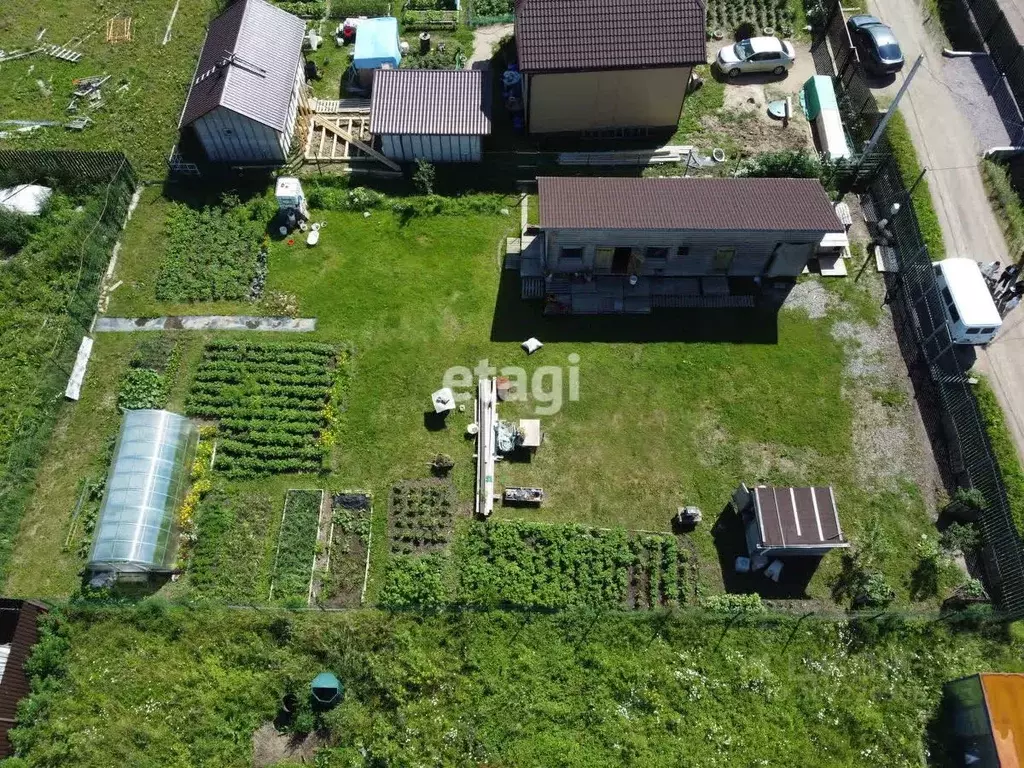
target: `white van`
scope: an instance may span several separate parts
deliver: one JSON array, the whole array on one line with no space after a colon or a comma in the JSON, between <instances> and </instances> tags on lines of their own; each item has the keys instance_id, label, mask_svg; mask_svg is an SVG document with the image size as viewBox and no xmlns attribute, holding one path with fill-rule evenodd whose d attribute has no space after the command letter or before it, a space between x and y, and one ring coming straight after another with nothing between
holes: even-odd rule
<instances>
[{"instance_id":1,"label":"white van","mask_svg":"<svg viewBox=\"0 0 1024 768\"><path fill-rule=\"evenodd\" d=\"M933 265L953 342L957 344L978 345L985 344L992 340L1001 325L1000 315L980 269L975 261L964 258L948 258Z\"/></svg>"}]
</instances>

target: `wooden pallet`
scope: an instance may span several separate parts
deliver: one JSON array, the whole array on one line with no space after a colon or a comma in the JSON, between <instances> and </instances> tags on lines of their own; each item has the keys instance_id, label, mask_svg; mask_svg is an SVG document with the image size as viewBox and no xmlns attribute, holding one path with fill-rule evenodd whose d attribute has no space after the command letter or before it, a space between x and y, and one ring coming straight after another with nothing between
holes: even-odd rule
<instances>
[{"instance_id":1,"label":"wooden pallet","mask_svg":"<svg viewBox=\"0 0 1024 768\"><path fill-rule=\"evenodd\" d=\"M107 21L106 42L113 44L131 41L132 37L131 27L133 22L131 17L113 17Z\"/></svg>"},{"instance_id":2,"label":"wooden pallet","mask_svg":"<svg viewBox=\"0 0 1024 768\"><path fill-rule=\"evenodd\" d=\"M337 114L355 112L364 112L368 114L370 110L371 103L369 99L348 99L330 100L313 98L311 102L312 111L321 114Z\"/></svg>"},{"instance_id":3,"label":"wooden pallet","mask_svg":"<svg viewBox=\"0 0 1024 768\"><path fill-rule=\"evenodd\" d=\"M50 56L72 63L76 63L82 58L83 54L68 48L51 44L49 44L43 47L42 52Z\"/></svg>"}]
</instances>

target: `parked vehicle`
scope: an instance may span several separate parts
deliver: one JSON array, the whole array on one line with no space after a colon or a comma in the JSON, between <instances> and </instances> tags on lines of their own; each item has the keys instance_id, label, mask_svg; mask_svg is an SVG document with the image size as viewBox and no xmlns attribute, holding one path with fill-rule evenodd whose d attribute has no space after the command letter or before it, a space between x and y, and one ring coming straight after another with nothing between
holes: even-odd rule
<instances>
[{"instance_id":1,"label":"parked vehicle","mask_svg":"<svg viewBox=\"0 0 1024 768\"><path fill-rule=\"evenodd\" d=\"M731 78L737 77L741 74L769 72L776 75L782 75L793 66L796 56L795 50L790 42L773 37L756 37L742 40L734 44L723 47L719 52L716 59L719 69Z\"/></svg>"},{"instance_id":2,"label":"parked vehicle","mask_svg":"<svg viewBox=\"0 0 1024 768\"><path fill-rule=\"evenodd\" d=\"M898 72L904 67L904 57L898 41L891 28L874 16L866 15L850 17L847 24L852 40L859 52L862 65L869 73L881 76Z\"/></svg>"},{"instance_id":3,"label":"parked vehicle","mask_svg":"<svg viewBox=\"0 0 1024 768\"><path fill-rule=\"evenodd\" d=\"M992 340L1001 325L1000 315L979 268L977 263L968 258L948 258L934 264L933 267L942 298L942 302L950 334L955 344L978 345L985 344Z\"/></svg>"}]
</instances>

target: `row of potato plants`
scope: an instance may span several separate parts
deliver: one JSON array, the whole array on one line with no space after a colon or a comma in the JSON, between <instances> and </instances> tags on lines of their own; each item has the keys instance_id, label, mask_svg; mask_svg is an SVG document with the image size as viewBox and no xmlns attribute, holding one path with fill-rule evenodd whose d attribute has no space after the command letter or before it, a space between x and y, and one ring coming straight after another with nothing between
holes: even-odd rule
<instances>
[{"instance_id":1,"label":"row of potato plants","mask_svg":"<svg viewBox=\"0 0 1024 768\"><path fill-rule=\"evenodd\" d=\"M637 538L624 529L605 530L573 525L548 525L519 521L473 523L458 541L455 551L459 601L487 605L507 604L556 608L588 606L618 607L647 605L654 607L676 601L679 597L678 578L679 553L674 536L650 534ZM642 600L630 599L630 575L649 573L649 580L643 579L648 591Z\"/></svg>"},{"instance_id":2,"label":"row of potato plants","mask_svg":"<svg viewBox=\"0 0 1024 768\"><path fill-rule=\"evenodd\" d=\"M250 477L276 473L318 471L322 466L329 449L322 438L332 413L329 402L333 394L339 354L333 346L317 343L293 342L282 344L218 340L208 344L193 379L186 407L189 416L218 420L222 441L218 444L217 469L233 477Z\"/></svg>"},{"instance_id":3,"label":"row of potato plants","mask_svg":"<svg viewBox=\"0 0 1024 768\"><path fill-rule=\"evenodd\" d=\"M270 597L274 600L289 602L308 599L314 559L317 552L317 538L323 490L289 490L286 494L285 504L279 538Z\"/></svg>"}]
</instances>

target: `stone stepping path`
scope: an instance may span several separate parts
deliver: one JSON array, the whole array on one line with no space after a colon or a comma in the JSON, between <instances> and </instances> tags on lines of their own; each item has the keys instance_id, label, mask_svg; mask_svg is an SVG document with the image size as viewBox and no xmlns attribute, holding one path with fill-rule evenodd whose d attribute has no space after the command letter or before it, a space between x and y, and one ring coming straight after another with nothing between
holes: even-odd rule
<instances>
[{"instance_id":1,"label":"stone stepping path","mask_svg":"<svg viewBox=\"0 0 1024 768\"><path fill-rule=\"evenodd\" d=\"M187 330L259 331L268 332L315 332L317 322L316 318L268 317L244 316L172 316L152 318L115 318L103 317L97 319L93 328L94 332L117 332Z\"/></svg>"}]
</instances>

